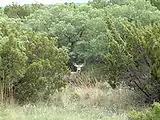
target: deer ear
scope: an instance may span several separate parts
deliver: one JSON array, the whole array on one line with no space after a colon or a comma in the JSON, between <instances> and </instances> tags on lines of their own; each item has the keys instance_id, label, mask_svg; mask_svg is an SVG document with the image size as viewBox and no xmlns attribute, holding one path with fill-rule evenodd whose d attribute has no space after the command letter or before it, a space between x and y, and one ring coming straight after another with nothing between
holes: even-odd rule
<instances>
[{"instance_id":1,"label":"deer ear","mask_svg":"<svg viewBox=\"0 0 160 120\"><path fill-rule=\"evenodd\" d=\"M76 68L77 67L79 66L77 64L73 62L73 64Z\"/></svg>"},{"instance_id":2,"label":"deer ear","mask_svg":"<svg viewBox=\"0 0 160 120\"><path fill-rule=\"evenodd\" d=\"M81 64L80 67L83 67L84 65L85 64Z\"/></svg>"}]
</instances>

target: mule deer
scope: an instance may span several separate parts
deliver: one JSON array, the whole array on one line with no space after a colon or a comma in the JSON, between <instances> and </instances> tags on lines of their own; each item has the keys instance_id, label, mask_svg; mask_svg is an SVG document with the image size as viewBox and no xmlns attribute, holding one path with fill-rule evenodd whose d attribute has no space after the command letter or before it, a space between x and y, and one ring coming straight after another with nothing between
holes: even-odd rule
<instances>
[{"instance_id":1,"label":"mule deer","mask_svg":"<svg viewBox=\"0 0 160 120\"><path fill-rule=\"evenodd\" d=\"M75 63L72 64L76 67L76 71L74 72L70 72L70 75L66 75L65 74L64 79L70 82L73 82L76 78L79 74L80 75L82 67L84 67L84 64L81 64L79 65Z\"/></svg>"}]
</instances>

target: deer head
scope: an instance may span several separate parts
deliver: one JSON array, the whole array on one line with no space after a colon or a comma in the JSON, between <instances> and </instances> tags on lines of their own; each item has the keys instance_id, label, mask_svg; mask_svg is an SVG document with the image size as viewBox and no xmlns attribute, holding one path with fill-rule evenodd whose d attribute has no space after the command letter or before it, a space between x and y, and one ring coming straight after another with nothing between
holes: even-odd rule
<instances>
[{"instance_id":1,"label":"deer head","mask_svg":"<svg viewBox=\"0 0 160 120\"><path fill-rule=\"evenodd\" d=\"M76 72L70 72L70 75L64 75L63 79L69 81L70 82L74 82L74 79L75 81L77 77L81 71L81 68L84 67L85 64L81 64L77 65L78 64L74 63L73 64L76 68L77 69Z\"/></svg>"},{"instance_id":2,"label":"deer head","mask_svg":"<svg viewBox=\"0 0 160 120\"><path fill-rule=\"evenodd\" d=\"M74 63L72 64L77 68L76 72L79 73L81 72L81 68L84 67L84 64L76 65L78 64Z\"/></svg>"}]
</instances>

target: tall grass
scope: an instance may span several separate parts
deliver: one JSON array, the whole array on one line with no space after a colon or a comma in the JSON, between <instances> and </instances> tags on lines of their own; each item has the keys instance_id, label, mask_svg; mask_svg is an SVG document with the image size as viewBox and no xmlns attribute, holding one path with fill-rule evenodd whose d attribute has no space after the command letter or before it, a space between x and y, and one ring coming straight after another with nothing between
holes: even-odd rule
<instances>
[{"instance_id":1,"label":"tall grass","mask_svg":"<svg viewBox=\"0 0 160 120\"><path fill-rule=\"evenodd\" d=\"M59 92L52 97L53 104L59 106L72 109L87 108L98 108L114 112L121 112L128 111L134 108L137 108L145 106L144 102L141 98L141 96L135 93L136 92L132 90L127 87L121 86L115 89L113 89L106 83L102 83L104 84L98 83L100 84L96 84L94 87L80 86L69 86L60 93Z\"/></svg>"},{"instance_id":2,"label":"tall grass","mask_svg":"<svg viewBox=\"0 0 160 120\"><path fill-rule=\"evenodd\" d=\"M12 106L2 107L1 105L0 112L0 120L76 120L74 119L79 120L127 120L127 118L126 114L122 114L118 115L117 114L110 116L104 115L106 114L102 112L97 110L92 110L74 111L58 107L52 106L39 105L37 106L30 105L26 105L22 107L16 106Z\"/></svg>"},{"instance_id":3,"label":"tall grass","mask_svg":"<svg viewBox=\"0 0 160 120\"><path fill-rule=\"evenodd\" d=\"M80 82L75 85L71 84L70 84L61 92L57 92L52 96L50 98L50 102L48 103L41 103L34 105L29 104L27 105L21 106L13 104L11 105L0 105L0 120L76 120L128 120L128 112L133 109L135 108L137 109L141 103L141 101L138 105L139 97L134 91L133 91L126 87L121 85L117 89L113 89L106 83L100 83L95 80L97 82L91 82L90 78L85 79L87 80L80 80Z\"/></svg>"}]
</instances>

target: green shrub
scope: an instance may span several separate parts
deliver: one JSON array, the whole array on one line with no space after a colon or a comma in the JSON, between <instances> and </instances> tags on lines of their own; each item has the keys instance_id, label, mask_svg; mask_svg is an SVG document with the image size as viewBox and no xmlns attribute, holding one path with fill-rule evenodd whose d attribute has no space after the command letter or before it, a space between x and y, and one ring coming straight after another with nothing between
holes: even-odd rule
<instances>
[{"instance_id":1,"label":"green shrub","mask_svg":"<svg viewBox=\"0 0 160 120\"><path fill-rule=\"evenodd\" d=\"M131 118L134 120L159 120L160 118L160 104L159 103L155 103L151 106L153 107L140 112L134 111L131 112Z\"/></svg>"},{"instance_id":2,"label":"green shrub","mask_svg":"<svg viewBox=\"0 0 160 120\"><path fill-rule=\"evenodd\" d=\"M63 75L67 74L68 73L68 69L67 65L68 57L66 52L65 49L61 48L57 48L56 43L56 39L52 38L53 39L49 39L45 34L38 35L40 34L36 34L32 33L33 37L31 38L29 42L26 46L27 51L26 52L28 59L26 62L27 64L27 68L25 72L24 77L17 82L16 89L16 96L19 102L35 102L39 101L48 100L51 95L57 90L59 91L62 87L65 87L66 82L62 79Z\"/></svg>"},{"instance_id":3,"label":"green shrub","mask_svg":"<svg viewBox=\"0 0 160 120\"><path fill-rule=\"evenodd\" d=\"M0 20L0 27L1 27L0 31L1 35L0 52L0 101L5 101L13 99L21 103L28 102L35 102L43 100L47 100L54 92L61 89L67 83L62 79L63 75L68 73L67 61L68 63L68 55L65 49L57 47L57 41L55 37L49 37L44 33L37 33L30 30L26 30L17 27L20 26L14 20L12 21L7 19L5 20Z\"/></svg>"}]
</instances>

